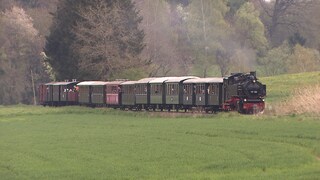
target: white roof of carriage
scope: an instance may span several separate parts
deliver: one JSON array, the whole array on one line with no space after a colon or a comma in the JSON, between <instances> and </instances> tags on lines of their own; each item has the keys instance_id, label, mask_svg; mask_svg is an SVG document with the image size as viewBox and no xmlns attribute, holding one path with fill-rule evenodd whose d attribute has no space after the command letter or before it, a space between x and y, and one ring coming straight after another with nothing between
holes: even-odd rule
<instances>
[{"instance_id":1,"label":"white roof of carriage","mask_svg":"<svg viewBox=\"0 0 320 180\"><path fill-rule=\"evenodd\" d=\"M127 81L120 84L121 85L133 85L138 81Z\"/></svg>"},{"instance_id":2,"label":"white roof of carriage","mask_svg":"<svg viewBox=\"0 0 320 180\"><path fill-rule=\"evenodd\" d=\"M83 81L85 82L81 82L76 85L80 86L102 86L108 84L108 82L100 81Z\"/></svg>"},{"instance_id":3,"label":"white roof of carriage","mask_svg":"<svg viewBox=\"0 0 320 180\"><path fill-rule=\"evenodd\" d=\"M203 78L193 79L189 79L183 82L184 84L199 83L197 84L204 83L221 83L223 82L223 78L217 77L211 77L209 78Z\"/></svg>"},{"instance_id":4,"label":"white roof of carriage","mask_svg":"<svg viewBox=\"0 0 320 180\"><path fill-rule=\"evenodd\" d=\"M154 79L148 82L151 84L157 84L162 83L171 79L178 78L176 77L159 77Z\"/></svg>"},{"instance_id":5,"label":"white roof of carriage","mask_svg":"<svg viewBox=\"0 0 320 180\"><path fill-rule=\"evenodd\" d=\"M78 83L76 82L51 82L49 83L44 84L47 85L51 85L56 86L63 85L76 84Z\"/></svg>"},{"instance_id":6,"label":"white roof of carriage","mask_svg":"<svg viewBox=\"0 0 320 180\"><path fill-rule=\"evenodd\" d=\"M151 78L147 78L141 79L137 81L136 80L136 84L144 84L148 83L153 80L157 78L155 77L149 77Z\"/></svg>"},{"instance_id":7,"label":"white roof of carriage","mask_svg":"<svg viewBox=\"0 0 320 180\"><path fill-rule=\"evenodd\" d=\"M199 79L199 77L193 76L183 76L181 77L176 77L172 79L167 80L166 83L178 83L185 80L192 79Z\"/></svg>"}]
</instances>

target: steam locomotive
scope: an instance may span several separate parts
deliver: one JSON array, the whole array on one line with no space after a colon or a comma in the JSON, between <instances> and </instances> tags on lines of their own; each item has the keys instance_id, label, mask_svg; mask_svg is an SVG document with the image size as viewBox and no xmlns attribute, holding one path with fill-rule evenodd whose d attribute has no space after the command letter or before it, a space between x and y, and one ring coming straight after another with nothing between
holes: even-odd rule
<instances>
[{"instance_id":1,"label":"steam locomotive","mask_svg":"<svg viewBox=\"0 0 320 180\"><path fill-rule=\"evenodd\" d=\"M76 80L61 82L52 82L39 85L39 101L42 106L55 106L76 105L96 107L108 107L124 109L137 110L169 111L173 110L177 111L182 110L186 112L196 109L207 112L230 111L237 111L244 114L257 113L261 112L265 109L266 86L257 80L255 71L248 73L234 73L229 76L221 78L201 78L193 76L173 77L158 77L146 78L136 81L121 80L113 81L89 81L77 82Z\"/></svg>"}]
</instances>

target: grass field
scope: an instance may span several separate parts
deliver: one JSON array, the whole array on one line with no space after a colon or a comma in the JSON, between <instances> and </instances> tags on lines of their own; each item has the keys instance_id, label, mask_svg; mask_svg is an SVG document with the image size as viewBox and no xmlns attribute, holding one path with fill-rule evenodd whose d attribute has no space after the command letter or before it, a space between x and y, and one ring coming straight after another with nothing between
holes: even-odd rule
<instances>
[{"instance_id":1,"label":"grass field","mask_svg":"<svg viewBox=\"0 0 320 180\"><path fill-rule=\"evenodd\" d=\"M278 76L268 77L261 78L260 80L267 85L267 96L266 100L268 103L272 103L279 102L290 97L291 96L293 91L297 88L304 88L302 87L313 85L320 84L320 72L308 72L310 73L290 74L282 75Z\"/></svg>"},{"instance_id":2,"label":"grass field","mask_svg":"<svg viewBox=\"0 0 320 180\"><path fill-rule=\"evenodd\" d=\"M0 179L320 179L320 117L312 115L296 115L280 116L262 115L258 116L242 115L235 113L219 113L215 115L178 114L174 113L169 114L137 112L126 112L108 109L95 109L79 107L50 108L27 106L12 106L6 107L0 106ZM268 103L273 104L290 97L290 91L301 84L305 85L319 81L320 72L289 76L282 76L278 78L263 78L262 81L268 84ZM288 77L288 83L282 83L284 77ZM313 78L300 82L307 77Z\"/></svg>"},{"instance_id":3,"label":"grass field","mask_svg":"<svg viewBox=\"0 0 320 180\"><path fill-rule=\"evenodd\" d=\"M320 122L316 117L296 116L275 117L253 116L244 116L233 113L221 113L217 115L199 116L171 115L171 117L164 117L159 114L150 114L98 109L92 109L76 107L56 108L28 107L1 107L0 112L0 179L144 179L214 179L218 178L227 179L314 179L320 178Z\"/></svg>"}]
</instances>

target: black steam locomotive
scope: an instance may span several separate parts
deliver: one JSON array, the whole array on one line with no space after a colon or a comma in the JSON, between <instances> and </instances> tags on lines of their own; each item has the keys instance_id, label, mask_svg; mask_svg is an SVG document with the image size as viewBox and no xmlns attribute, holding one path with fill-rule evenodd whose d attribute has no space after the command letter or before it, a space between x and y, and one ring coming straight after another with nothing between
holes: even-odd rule
<instances>
[{"instance_id":1,"label":"black steam locomotive","mask_svg":"<svg viewBox=\"0 0 320 180\"><path fill-rule=\"evenodd\" d=\"M264 99L266 95L266 85L261 84L256 77L256 72L248 73L235 73L223 78L201 78L193 76L173 77L159 77L145 78L138 81L116 80L118 81L88 81L78 82L74 80L70 82L54 82L43 84L39 86L39 98L40 104L46 106L79 105L109 107L124 109L163 111L165 110L169 111L173 110L177 111L182 110L187 111L195 109L200 109L207 112L228 111L236 110L240 113L255 113L262 112L265 107Z\"/></svg>"}]
</instances>

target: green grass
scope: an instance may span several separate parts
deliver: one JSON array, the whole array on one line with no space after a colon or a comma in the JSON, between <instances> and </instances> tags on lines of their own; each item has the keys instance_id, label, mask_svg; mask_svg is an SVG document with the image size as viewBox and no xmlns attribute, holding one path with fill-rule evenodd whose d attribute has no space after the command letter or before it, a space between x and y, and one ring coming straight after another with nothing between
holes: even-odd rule
<instances>
[{"instance_id":1,"label":"green grass","mask_svg":"<svg viewBox=\"0 0 320 180\"><path fill-rule=\"evenodd\" d=\"M297 88L302 88L306 86L311 86L316 84L320 84L320 72L308 72L310 73L291 74L269 77L260 78L261 82L262 82L267 85L267 96L266 101L269 103L279 102L289 98L292 93L293 90Z\"/></svg>"},{"instance_id":2,"label":"green grass","mask_svg":"<svg viewBox=\"0 0 320 180\"><path fill-rule=\"evenodd\" d=\"M94 109L77 107L51 108L24 106L16 107L0 107L0 179L316 179L320 177L320 122L316 117L296 116L273 117L255 116L243 116L236 113L220 113L216 115L201 116L191 115L170 115L170 117L161 117L160 113L124 112L107 109Z\"/></svg>"}]
</instances>

